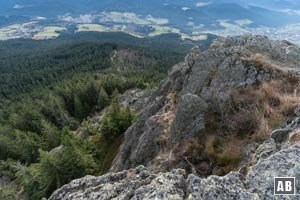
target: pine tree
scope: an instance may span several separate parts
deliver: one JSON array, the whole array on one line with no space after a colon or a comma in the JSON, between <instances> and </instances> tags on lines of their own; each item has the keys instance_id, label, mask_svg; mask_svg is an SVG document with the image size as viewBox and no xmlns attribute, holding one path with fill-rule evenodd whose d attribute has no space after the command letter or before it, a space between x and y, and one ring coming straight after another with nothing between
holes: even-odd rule
<instances>
[{"instance_id":1,"label":"pine tree","mask_svg":"<svg viewBox=\"0 0 300 200\"><path fill-rule=\"evenodd\" d=\"M122 128L122 132L125 132L126 131L128 127L130 127L133 122L134 122L136 118L134 114L132 112L129 105L127 104L125 108L123 109L122 110L122 114L121 112L122 118L121 116Z\"/></svg>"},{"instance_id":2,"label":"pine tree","mask_svg":"<svg viewBox=\"0 0 300 200\"><path fill-rule=\"evenodd\" d=\"M90 81L87 86L87 88L85 92L85 99L90 108L94 107L95 106L96 106L99 94L98 91L95 81Z\"/></svg>"},{"instance_id":3,"label":"pine tree","mask_svg":"<svg viewBox=\"0 0 300 200\"><path fill-rule=\"evenodd\" d=\"M109 97L107 93L103 87L101 87L100 90L97 102L99 110L101 110L105 108L107 106L109 102Z\"/></svg>"},{"instance_id":4,"label":"pine tree","mask_svg":"<svg viewBox=\"0 0 300 200\"><path fill-rule=\"evenodd\" d=\"M100 128L100 132L104 139L109 140L107 141L112 141L117 137L125 132L130 125L132 124L135 119L135 115L131 112L129 105L128 104L125 108L121 108L118 102L118 97L116 92L115 91L114 96L108 109L108 111L103 118L102 121Z\"/></svg>"},{"instance_id":5,"label":"pine tree","mask_svg":"<svg viewBox=\"0 0 300 200\"><path fill-rule=\"evenodd\" d=\"M43 120L41 121L42 129L41 131L43 139L46 145L48 150L52 150L51 149L56 147L59 146L60 142L60 136L59 131L54 125L49 122L45 121L47 120Z\"/></svg>"},{"instance_id":6,"label":"pine tree","mask_svg":"<svg viewBox=\"0 0 300 200\"><path fill-rule=\"evenodd\" d=\"M84 106L81 101L79 97L78 96L77 94L74 98L74 114L76 118L80 120L84 119L85 115L85 110Z\"/></svg>"},{"instance_id":7,"label":"pine tree","mask_svg":"<svg viewBox=\"0 0 300 200\"><path fill-rule=\"evenodd\" d=\"M61 133L62 137L62 146L58 148L54 151L50 152L39 150L39 162L31 165L27 167L23 165L19 165L19 168L17 173L18 181L21 185L23 185L26 193L33 199L40 199L44 197L48 197L54 190L69 182L74 179L81 177L87 174L92 174L95 172L96 166L95 162L91 154L87 152L84 146L84 142L72 135L69 130L65 128Z\"/></svg>"}]
</instances>

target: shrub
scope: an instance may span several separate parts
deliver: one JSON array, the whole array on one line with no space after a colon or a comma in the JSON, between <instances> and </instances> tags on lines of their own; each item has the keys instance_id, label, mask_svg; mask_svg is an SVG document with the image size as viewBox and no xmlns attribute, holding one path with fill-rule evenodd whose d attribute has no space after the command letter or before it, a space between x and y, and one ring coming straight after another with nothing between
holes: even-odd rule
<instances>
[{"instance_id":1,"label":"shrub","mask_svg":"<svg viewBox=\"0 0 300 200\"><path fill-rule=\"evenodd\" d=\"M101 123L100 130L101 137L108 141L112 141L117 137L122 134L127 130L136 119L136 118L135 114L131 111L129 106L128 104L125 108L121 108L118 102L118 98L119 97L115 96L112 101L110 107L109 105L108 111L104 116Z\"/></svg>"}]
</instances>

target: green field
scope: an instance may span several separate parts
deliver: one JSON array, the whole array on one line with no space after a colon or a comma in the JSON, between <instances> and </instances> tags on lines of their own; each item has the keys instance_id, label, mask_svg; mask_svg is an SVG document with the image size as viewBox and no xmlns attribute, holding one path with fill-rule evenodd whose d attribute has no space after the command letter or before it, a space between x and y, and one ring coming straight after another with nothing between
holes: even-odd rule
<instances>
[{"instance_id":1,"label":"green field","mask_svg":"<svg viewBox=\"0 0 300 200\"><path fill-rule=\"evenodd\" d=\"M161 25L168 24L169 22L169 20L167 19L159 18L155 18L150 15L146 17L146 21L147 19L148 21L154 23L152 24Z\"/></svg>"},{"instance_id":2,"label":"green field","mask_svg":"<svg viewBox=\"0 0 300 200\"><path fill-rule=\"evenodd\" d=\"M96 24L80 24L76 27L78 28L77 32L93 31L98 32L106 32L111 30L107 27L102 25Z\"/></svg>"},{"instance_id":3,"label":"green field","mask_svg":"<svg viewBox=\"0 0 300 200\"><path fill-rule=\"evenodd\" d=\"M58 32L65 31L66 29L65 27L53 26L47 26L49 27L44 27L43 30L35 35L34 35L33 39L38 39L36 40L45 39L49 39L58 37L61 34Z\"/></svg>"},{"instance_id":4,"label":"green field","mask_svg":"<svg viewBox=\"0 0 300 200\"><path fill-rule=\"evenodd\" d=\"M152 32L147 36L156 36L167 33L176 33L180 34L180 30L179 29L167 26L161 26L153 25L155 26L151 26L156 30Z\"/></svg>"},{"instance_id":5,"label":"green field","mask_svg":"<svg viewBox=\"0 0 300 200\"><path fill-rule=\"evenodd\" d=\"M135 13L125 12L124 13L118 12L107 12L109 13L105 13L104 21L108 21L118 23L131 23L143 25L147 25L151 23L150 22L146 20L141 18L137 15Z\"/></svg>"},{"instance_id":6,"label":"green field","mask_svg":"<svg viewBox=\"0 0 300 200\"><path fill-rule=\"evenodd\" d=\"M186 39L190 39L196 41L204 41L208 39L208 36L205 34L194 35L190 36L186 34L182 34L181 37L183 40Z\"/></svg>"},{"instance_id":7,"label":"green field","mask_svg":"<svg viewBox=\"0 0 300 200\"><path fill-rule=\"evenodd\" d=\"M112 11L114 12L106 12L102 14L104 15L101 22L106 22L125 23L143 25L164 25L169 23L169 21L168 19L160 18L156 18L150 15L143 17L134 13L126 12L118 12Z\"/></svg>"}]
</instances>

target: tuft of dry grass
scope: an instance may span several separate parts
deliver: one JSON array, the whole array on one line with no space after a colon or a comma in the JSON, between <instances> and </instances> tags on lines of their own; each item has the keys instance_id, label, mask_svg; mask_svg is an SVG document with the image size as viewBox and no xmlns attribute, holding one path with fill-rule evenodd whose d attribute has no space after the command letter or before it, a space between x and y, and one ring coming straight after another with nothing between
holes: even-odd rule
<instances>
[{"instance_id":1,"label":"tuft of dry grass","mask_svg":"<svg viewBox=\"0 0 300 200\"><path fill-rule=\"evenodd\" d=\"M258 70L271 70L272 73L275 74L277 73L287 75L290 68L282 66L280 66L276 64L271 62L271 58L270 60L266 55L260 54L259 53L249 58L242 58L242 62L243 61L253 64Z\"/></svg>"},{"instance_id":2,"label":"tuft of dry grass","mask_svg":"<svg viewBox=\"0 0 300 200\"><path fill-rule=\"evenodd\" d=\"M214 135L208 135L205 141L205 146L204 153L205 155L210 161L212 163L219 166L219 170L217 171L217 175L222 175L226 174L231 171L237 169L237 168L242 157L243 149L245 143L246 142L238 138L233 135L225 137L222 137Z\"/></svg>"},{"instance_id":3,"label":"tuft of dry grass","mask_svg":"<svg viewBox=\"0 0 300 200\"><path fill-rule=\"evenodd\" d=\"M300 142L300 133L295 133L295 134L291 136L290 141L293 145L294 144Z\"/></svg>"},{"instance_id":4,"label":"tuft of dry grass","mask_svg":"<svg viewBox=\"0 0 300 200\"><path fill-rule=\"evenodd\" d=\"M257 131L250 137L252 139L249 141L253 141L258 142L263 141L268 138L270 133L271 133L272 129L270 126L268 121L266 117L259 112L257 110L256 115L257 117L259 122Z\"/></svg>"},{"instance_id":5,"label":"tuft of dry grass","mask_svg":"<svg viewBox=\"0 0 300 200\"><path fill-rule=\"evenodd\" d=\"M126 178L130 178L134 177L135 173L132 171L128 171L126 174Z\"/></svg>"},{"instance_id":6,"label":"tuft of dry grass","mask_svg":"<svg viewBox=\"0 0 300 200\"><path fill-rule=\"evenodd\" d=\"M216 148L215 144L217 139L216 138L214 135L210 135L206 138L205 142L206 140L205 144L205 148L204 153L210 158L214 158L216 153Z\"/></svg>"},{"instance_id":7,"label":"tuft of dry grass","mask_svg":"<svg viewBox=\"0 0 300 200\"><path fill-rule=\"evenodd\" d=\"M162 150L162 153L165 153L167 150L167 143L169 136L171 126L175 118L175 112L174 105L172 105L172 107L159 115L156 116L156 121L159 127L160 127L161 133L157 141L157 142L160 146Z\"/></svg>"},{"instance_id":8,"label":"tuft of dry grass","mask_svg":"<svg viewBox=\"0 0 300 200\"><path fill-rule=\"evenodd\" d=\"M188 157L196 159L199 155L199 152L202 147L199 143L199 140L192 139L188 141L187 141L186 145L183 147L182 154L183 157Z\"/></svg>"}]
</instances>

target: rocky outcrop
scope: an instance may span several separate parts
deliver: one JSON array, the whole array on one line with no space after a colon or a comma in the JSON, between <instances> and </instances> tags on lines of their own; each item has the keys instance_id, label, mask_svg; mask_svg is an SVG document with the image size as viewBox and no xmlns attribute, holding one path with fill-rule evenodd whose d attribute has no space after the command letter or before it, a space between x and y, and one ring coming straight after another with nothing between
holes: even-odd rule
<instances>
[{"instance_id":1,"label":"rocky outcrop","mask_svg":"<svg viewBox=\"0 0 300 200\"><path fill-rule=\"evenodd\" d=\"M147 104L151 95L151 94L153 91L152 89L146 90L137 89L133 89L128 91L124 94L119 97L119 101L122 106L124 107L128 104L135 113L140 113L143 109L145 104Z\"/></svg>"},{"instance_id":2,"label":"rocky outcrop","mask_svg":"<svg viewBox=\"0 0 300 200\"><path fill-rule=\"evenodd\" d=\"M116 199L130 199L134 200L143 199L183 199L185 196L185 185L184 170L175 170L165 173L154 174L144 167L140 166L134 169L127 170L117 173L112 173L99 177L88 176L81 179L74 180L69 184L64 186L59 190L56 191L48 200L55 200L59 199L70 200L79 199L96 200L101 199L105 200Z\"/></svg>"},{"instance_id":3,"label":"rocky outcrop","mask_svg":"<svg viewBox=\"0 0 300 200\"><path fill-rule=\"evenodd\" d=\"M262 199L273 199L274 195L273 188L273 178L279 176L292 176L299 180L300 176L300 163L299 159L300 153L300 144L288 146L288 148L282 149L266 158L261 158L256 164L249 168L249 172L244 176L238 172L232 172L223 177L215 176L211 176L207 178L201 178L193 174L187 175L184 170L177 169L170 172L162 173L154 173L148 169L142 166L116 173L110 173L99 177L87 176L81 179L74 180L53 193L49 200L72 200L76 199L89 200L107 199L130 200L135 200L142 199L153 200L157 199L166 200L172 199L179 200L208 200L213 199L218 200L231 199L241 199L245 200ZM300 199L300 185L296 184L297 195L292 197L292 199ZM283 196L281 199L285 199Z\"/></svg>"},{"instance_id":4,"label":"rocky outcrop","mask_svg":"<svg viewBox=\"0 0 300 200\"><path fill-rule=\"evenodd\" d=\"M229 140L220 145L220 141L210 136L219 130L220 138L226 138L228 133L232 130L242 134L233 136L242 140L248 137L247 130L251 134L253 124L258 123L259 119L244 118L255 114L255 111L242 109L236 111L232 102L233 97L231 91L239 88L254 87L278 78L287 77L291 75L297 76L298 66L300 59L300 49L292 44L282 41L274 41L262 36L244 36L239 38L226 38L217 40L208 50L202 52L198 47L193 48L184 61L176 65L171 69L167 78L160 84L158 88L148 93L135 92L121 98L123 102L129 102L138 112L138 120L125 133L125 139L111 167L111 173L98 177L88 176L71 182L53 193L49 200L88 199L126 199L130 200L147 199L184 199L188 200L215 199L273 199L273 177L280 176L292 176L300 179L300 113L299 108L296 109L293 116L289 116L288 120L277 129L269 132L269 137L264 141L236 144L235 140L231 141L231 146L240 146L244 153L241 159L237 159L239 168L223 176L211 175L233 159L221 153L213 155L221 145L226 146ZM277 97L270 97L270 101L275 107L279 105ZM300 186L297 182L297 195L289 199L300 199ZM216 124L226 124L229 117L233 124L216 128ZM234 124L242 123L242 128L238 131ZM131 102L132 96L137 99ZM250 99L247 93L243 95ZM224 163L219 164L220 160Z\"/></svg>"},{"instance_id":5,"label":"rocky outcrop","mask_svg":"<svg viewBox=\"0 0 300 200\"><path fill-rule=\"evenodd\" d=\"M280 176L296 177L296 181L300 179L300 145L298 140L294 140L300 136L300 118L296 117L286 128L294 127L289 134L287 139L283 144L282 142L276 143L272 138L259 146L253 156L256 160L252 166L250 166L246 174L242 174L238 172L232 172L222 177L213 175L206 178L201 178L193 174L187 174L183 169L175 169L169 172L161 173L156 173L145 167L139 166L133 169L126 170L116 173L109 173L101 177L87 176L80 179L74 180L53 193L49 200L72 200L76 199L89 200L107 199L130 200L146 199L151 200L159 199L166 200L172 199L179 200L207 200L214 199L218 200L229 199L241 199L245 200L262 199L274 199L273 178ZM296 190L297 195L289 198L280 195L280 199L300 199L300 186L297 181Z\"/></svg>"},{"instance_id":6,"label":"rocky outcrop","mask_svg":"<svg viewBox=\"0 0 300 200\"><path fill-rule=\"evenodd\" d=\"M140 165L144 165L148 167L158 168L158 170L180 167L184 167L188 165L184 159L174 162L175 158L174 150L178 149L187 149L186 144L196 138L202 138L208 123L204 116L208 108L213 108L225 113L231 109L228 105L231 98L228 91L233 88L239 87L243 87L265 81L268 81L279 76L291 69L296 69L300 58L298 55L299 48L289 43L281 41L274 41L262 36L244 36L240 38L230 38L220 39L213 43L211 47L206 51L202 51L196 47L192 49L189 55L187 55L184 61L176 65L170 70L168 78L162 82L158 89L153 92L147 103L145 103L137 122L129 129L125 132L125 141L121 148L119 153L112 166L112 171L118 171L131 168ZM162 125L162 118L169 118L164 123L169 125ZM282 140L281 136L274 136L277 139Z\"/></svg>"}]
</instances>

